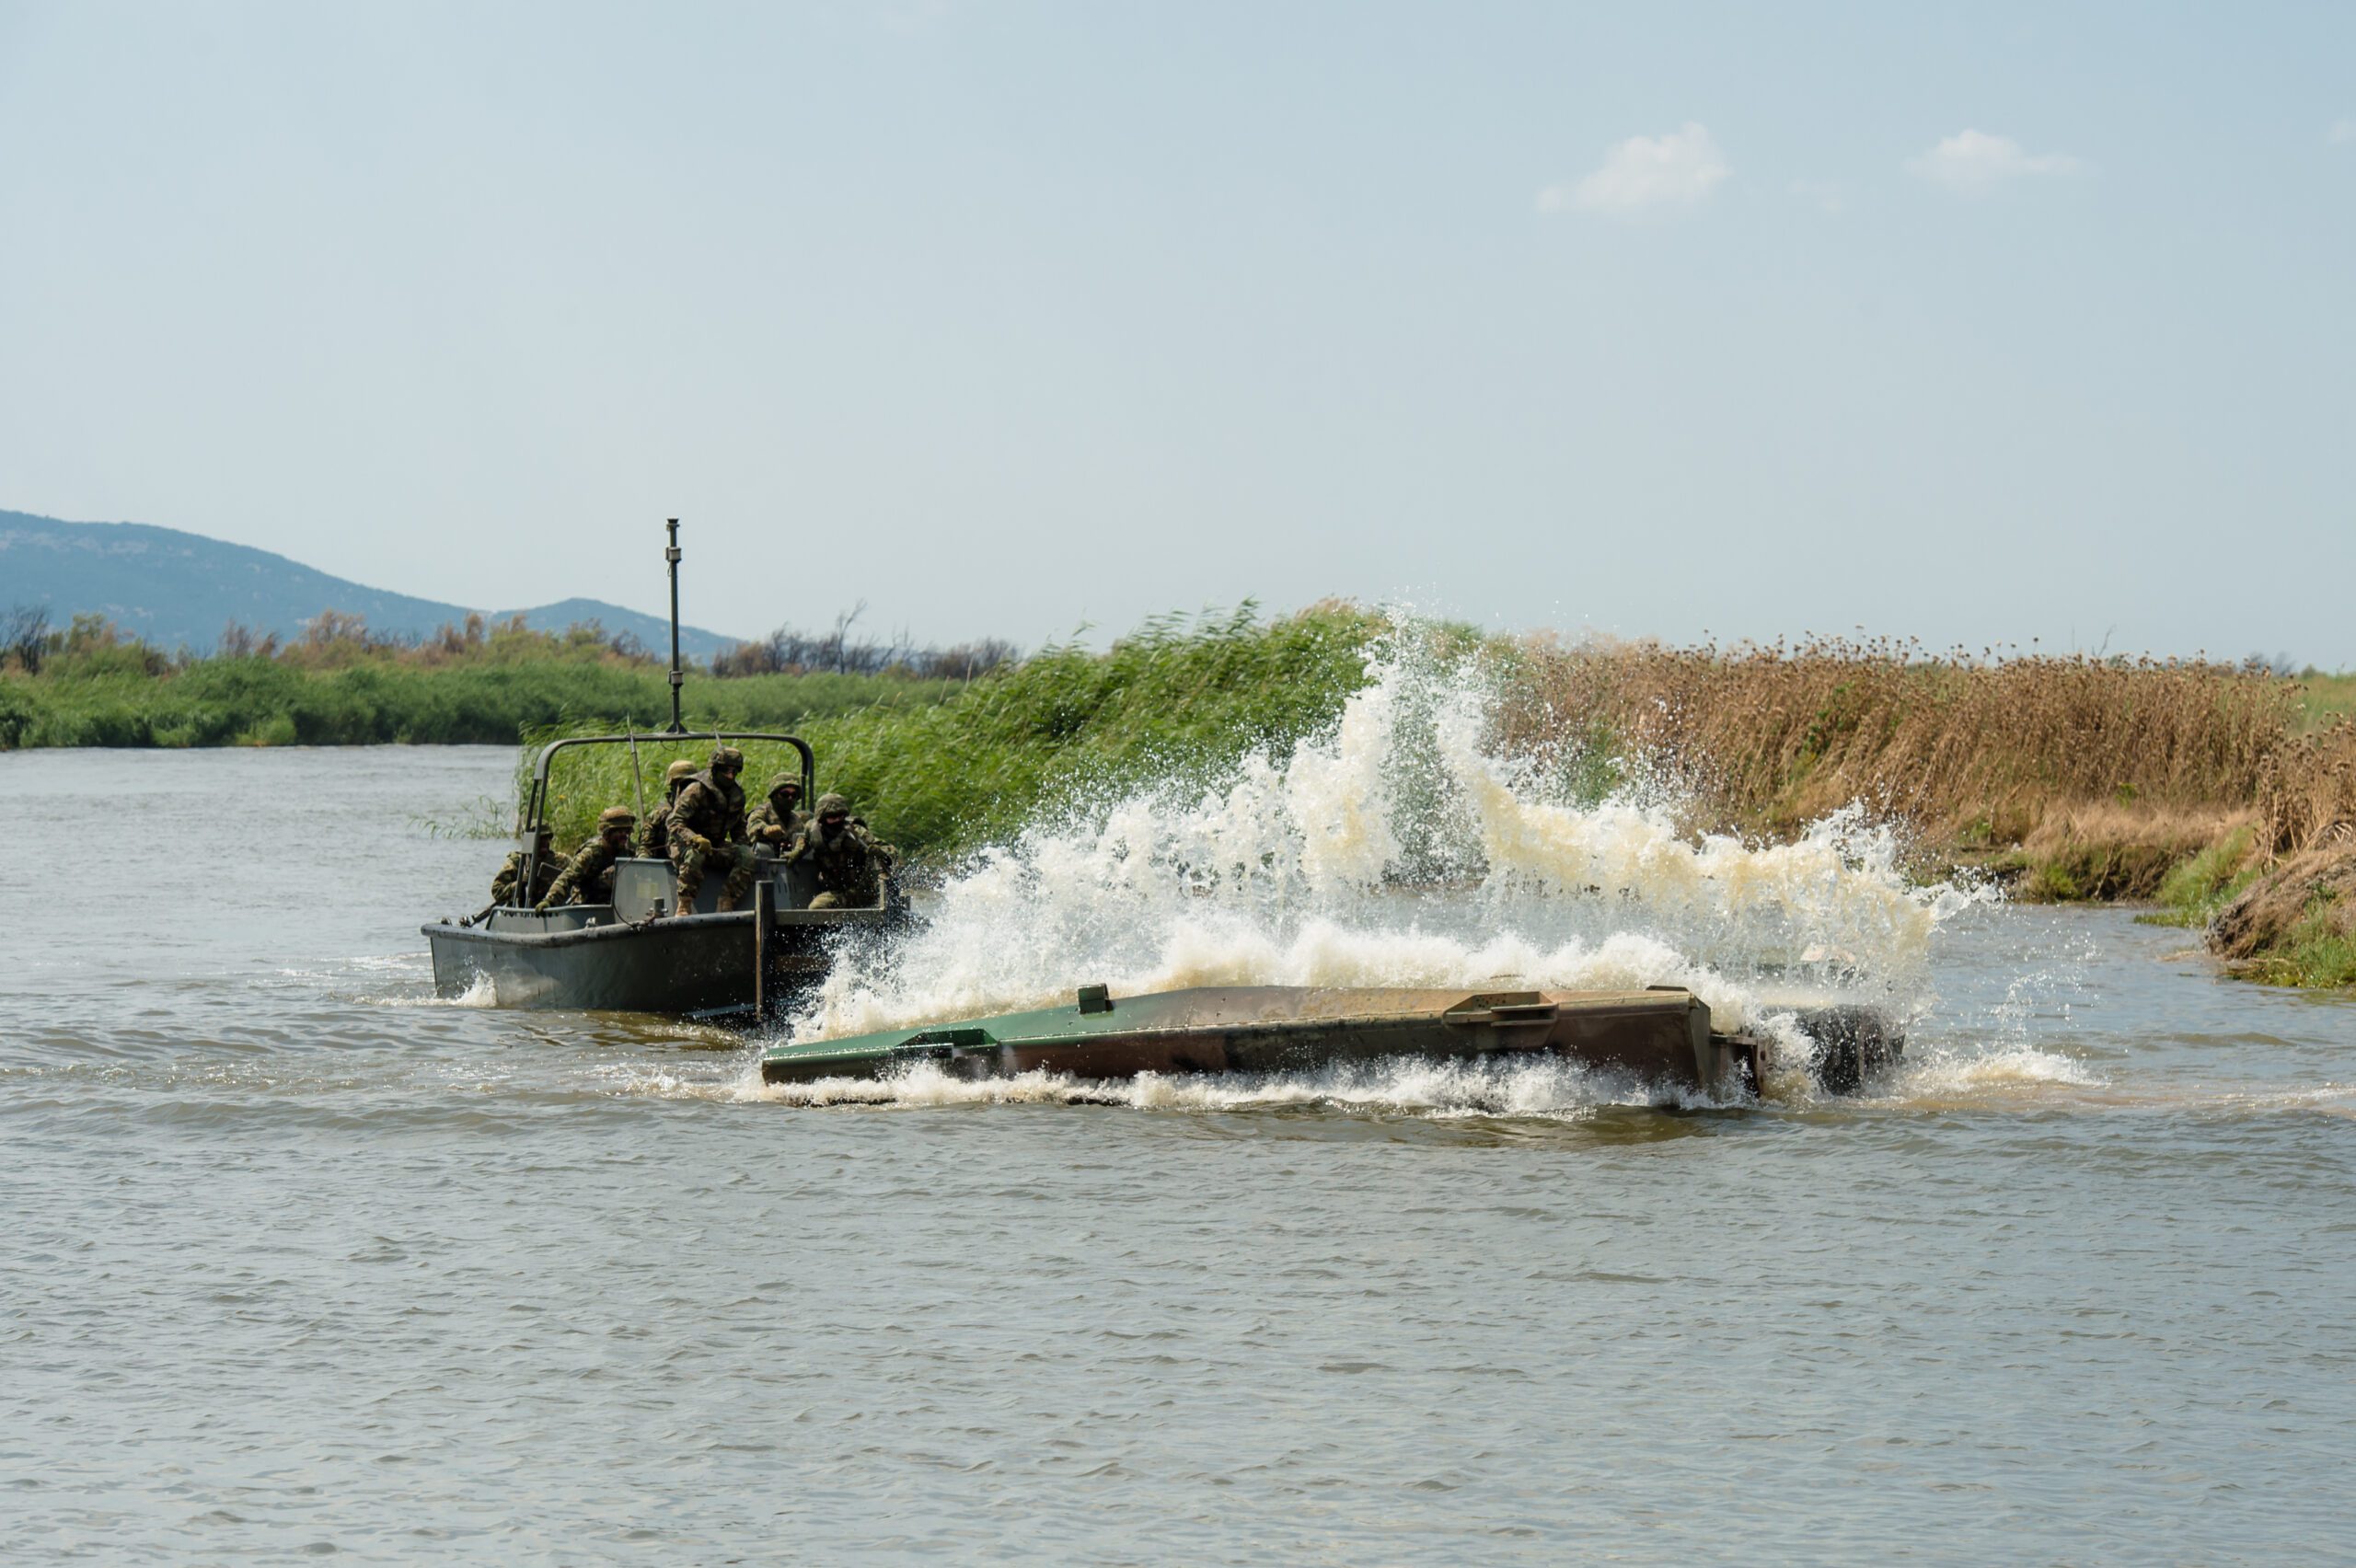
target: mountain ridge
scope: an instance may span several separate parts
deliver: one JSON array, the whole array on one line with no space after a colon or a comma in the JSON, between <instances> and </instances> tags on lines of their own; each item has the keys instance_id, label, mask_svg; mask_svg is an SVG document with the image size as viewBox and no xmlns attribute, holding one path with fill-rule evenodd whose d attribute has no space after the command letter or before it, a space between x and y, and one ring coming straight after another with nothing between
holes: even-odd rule
<instances>
[{"instance_id":1,"label":"mountain ridge","mask_svg":"<svg viewBox=\"0 0 2356 1568\"><path fill-rule=\"evenodd\" d=\"M594 618L610 634L629 633L654 653L668 654L669 621L606 602L577 597L523 610L487 610L374 588L311 568L280 554L161 525L134 523L84 523L0 510L0 610L14 605L47 605L52 621L62 625L77 614L101 614L154 646L211 651L230 621L287 640L300 635L304 623L328 609L362 617L372 632L421 639L475 612L499 621L519 614L537 629L554 631ZM705 661L741 639L684 624L679 628L682 656Z\"/></svg>"}]
</instances>

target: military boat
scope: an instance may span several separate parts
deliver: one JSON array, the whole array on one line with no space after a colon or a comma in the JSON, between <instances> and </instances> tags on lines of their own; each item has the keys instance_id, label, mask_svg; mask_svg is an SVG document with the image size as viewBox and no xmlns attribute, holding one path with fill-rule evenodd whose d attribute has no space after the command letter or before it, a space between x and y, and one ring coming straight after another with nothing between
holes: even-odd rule
<instances>
[{"instance_id":1,"label":"military boat","mask_svg":"<svg viewBox=\"0 0 2356 1568\"><path fill-rule=\"evenodd\" d=\"M721 877L707 877L691 909L672 908L676 876L668 859L626 858L617 861L612 901L534 911L521 885L508 901L467 920L433 922L422 928L432 951L436 995L505 1008L646 1011L712 1018L771 1013L795 991L824 978L835 943L857 932L879 935L907 923L908 907L888 874L875 906L809 908L819 889L807 864L780 862L763 849L747 908L720 913ZM549 768L561 752L575 747L636 744L638 736L610 735L560 739L540 750L515 845L529 865L548 848ZM808 744L791 734L720 731L696 736L717 744L761 740L790 745L801 757L805 799L813 798L814 758Z\"/></svg>"},{"instance_id":2,"label":"military boat","mask_svg":"<svg viewBox=\"0 0 2356 1568\"><path fill-rule=\"evenodd\" d=\"M720 913L722 878L706 878L692 908L673 908L676 873L665 859L627 858L617 861L611 902L533 910L531 877L520 877L507 899L467 918L434 922L421 928L431 948L436 996L502 1008L643 1011L705 1018L759 1017L774 1011L796 991L823 978L838 943L895 929L909 919L907 904L889 873L874 907L809 907L819 890L810 866L780 862L763 849L748 907ZM514 846L525 866L537 866L550 849L549 778L552 763L576 748L629 746L634 758L641 742L781 743L798 755L804 801L815 799L815 758L807 742L788 733L688 731L681 723L682 669L678 651L677 522L670 519L672 721L667 731L562 738L540 749L520 812Z\"/></svg>"},{"instance_id":3,"label":"military boat","mask_svg":"<svg viewBox=\"0 0 2356 1568\"><path fill-rule=\"evenodd\" d=\"M1707 1005L1683 987L1658 986L1631 992L1263 986L1201 987L1115 999L1103 985L1080 987L1068 1006L768 1048L760 1058L763 1078L772 1084L894 1076L922 1063L964 1079L1003 1078L1036 1071L1090 1079L1122 1079L1144 1074L1271 1073L1404 1057L1443 1061L1557 1057L1591 1071L1720 1096L1756 1093L1764 1043L1752 1034L1715 1032ZM1801 1015L1818 1079L1834 1092L1851 1092L1897 1057L1903 1042L1884 1015L1866 1009L1826 1008Z\"/></svg>"}]
</instances>

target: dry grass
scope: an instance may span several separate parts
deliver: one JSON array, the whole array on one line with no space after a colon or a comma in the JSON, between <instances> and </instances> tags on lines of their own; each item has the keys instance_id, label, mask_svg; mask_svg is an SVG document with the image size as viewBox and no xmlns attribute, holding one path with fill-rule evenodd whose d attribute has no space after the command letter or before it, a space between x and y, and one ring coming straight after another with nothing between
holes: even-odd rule
<instances>
[{"instance_id":1,"label":"dry grass","mask_svg":"<svg viewBox=\"0 0 2356 1568\"><path fill-rule=\"evenodd\" d=\"M1519 646L1519 690L1502 739L1530 751L1645 757L1683 781L1713 824L1778 836L1854 800L1910 822L1933 857L1974 858L2018 873L2017 891L2034 899L2158 899L2178 922L2208 926L2210 942L2238 973L2265 981L2321 986L2356 985L2356 718L2346 714L2347 677L2283 678L2254 666L2154 660L1926 658L1913 643L1828 641L1796 646L1671 649L1652 645Z\"/></svg>"},{"instance_id":2,"label":"dry grass","mask_svg":"<svg viewBox=\"0 0 2356 1568\"><path fill-rule=\"evenodd\" d=\"M2252 804L2299 716L2299 686L2247 667L2196 661L1929 657L1913 642L1819 640L1798 646L1669 649L1650 644L1526 648L1526 697L1508 719L1507 744L1542 745L1582 733L1625 755L1645 755L1681 776L1727 824L1777 834L1855 800L1911 821L1928 839L1955 849L2023 844L2056 817L2105 805L2179 819L2204 814L2218 823Z\"/></svg>"},{"instance_id":3,"label":"dry grass","mask_svg":"<svg viewBox=\"0 0 2356 1568\"><path fill-rule=\"evenodd\" d=\"M2343 717L2323 731L2286 742L2270 755L2258 780L2254 797L2266 828L2265 848L2272 856L2292 856L2326 844L2356 836L2356 719Z\"/></svg>"}]
</instances>

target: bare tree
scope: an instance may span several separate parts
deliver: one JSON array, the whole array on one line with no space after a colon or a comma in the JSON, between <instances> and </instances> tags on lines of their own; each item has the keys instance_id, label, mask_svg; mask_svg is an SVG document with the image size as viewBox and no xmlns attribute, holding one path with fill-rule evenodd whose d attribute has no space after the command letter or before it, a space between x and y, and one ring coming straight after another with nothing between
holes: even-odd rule
<instances>
[{"instance_id":1,"label":"bare tree","mask_svg":"<svg viewBox=\"0 0 2356 1568\"><path fill-rule=\"evenodd\" d=\"M862 598L849 612L837 612L831 633L822 645L826 662L836 673L850 673L849 636L850 628L864 615L869 604Z\"/></svg>"},{"instance_id":2,"label":"bare tree","mask_svg":"<svg viewBox=\"0 0 2356 1568\"><path fill-rule=\"evenodd\" d=\"M859 674L891 674L920 679L969 679L1021 659L1021 648L1006 640L987 639L943 649L919 644L908 628L899 628L886 640L853 638L852 630L869 608L864 599L836 617L830 631L814 636L784 625L761 640L735 643L711 655L712 674L725 677L774 674L831 673Z\"/></svg>"},{"instance_id":3,"label":"bare tree","mask_svg":"<svg viewBox=\"0 0 2356 1568\"><path fill-rule=\"evenodd\" d=\"M48 605L17 605L0 617L0 652L13 656L27 674L38 674L47 652L51 632Z\"/></svg>"}]
</instances>

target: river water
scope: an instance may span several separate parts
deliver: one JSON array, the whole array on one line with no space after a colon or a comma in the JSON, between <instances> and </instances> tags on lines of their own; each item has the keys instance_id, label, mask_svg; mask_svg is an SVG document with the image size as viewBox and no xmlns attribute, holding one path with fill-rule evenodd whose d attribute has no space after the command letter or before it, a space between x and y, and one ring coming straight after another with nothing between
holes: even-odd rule
<instances>
[{"instance_id":1,"label":"river water","mask_svg":"<svg viewBox=\"0 0 2356 1568\"><path fill-rule=\"evenodd\" d=\"M2303 1562L2349 1559L2356 1521L2356 1006L2221 981L2186 937L2115 913L1892 899L1851 847L1831 949L1735 974L1711 933L1793 948L1799 917L1693 902L1786 863L1669 864L1660 844L1627 852L1657 897L1586 902L1586 927L1537 931L1535 909L1578 903L1537 876L1416 903L1318 904L1297 878L1254 894L1297 910L1273 926L1200 886L1183 941L1160 905L1105 900L1134 842L1048 836L949 888L919 951L856 969L798 1028L876 1020L929 1006L1084 981L1485 971L1703 980L1714 1003L1773 1025L1757 974L1883 970L1915 1021L1908 1068L1853 1102L1786 1086L1755 1104L1680 1105L1545 1071L1155 1085L1100 1097L1056 1084L768 1095L743 1042L671 1024L435 1004L419 921L479 905L498 850L426 830L508 789L507 751L397 749L0 755L0 1560L124 1562L453 1556L512 1562L1042 1559L1078 1562ZM1305 822L1345 819L1310 759L1263 778ZM1232 831L1230 796L1161 835ZM1900 926L1911 954L1868 963L1851 950ZM1296 860L1348 859L1341 828Z\"/></svg>"}]
</instances>

